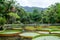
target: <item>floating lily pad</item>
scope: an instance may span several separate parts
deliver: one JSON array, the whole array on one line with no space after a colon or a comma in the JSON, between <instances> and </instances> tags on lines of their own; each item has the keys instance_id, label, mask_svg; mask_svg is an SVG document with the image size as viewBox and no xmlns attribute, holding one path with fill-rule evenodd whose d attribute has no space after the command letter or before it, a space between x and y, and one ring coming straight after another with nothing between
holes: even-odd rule
<instances>
[{"instance_id":1,"label":"floating lily pad","mask_svg":"<svg viewBox=\"0 0 60 40\"><path fill-rule=\"evenodd\" d=\"M60 40L60 38L56 36L43 36L41 37L39 37L31 40Z\"/></svg>"},{"instance_id":2,"label":"floating lily pad","mask_svg":"<svg viewBox=\"0 0 60 40\"><path fill-rule=\"evenodd\" d=\"M19 33L21 31L15 30L4 30L6 31L1 31L0 34L10 34Z\"/></svg>"},{"instance_id":3,"label":"floating lily pad","mask_svg":"<svg viewBox=\"0 0 60 40\"><path fill-rule=\"evenodd\" d=\"M20 36L25 37L32 37L33 38L39 35L40 35L40 34L32 32L27 32L20 34Z\"/></svg>"}]
</instances>

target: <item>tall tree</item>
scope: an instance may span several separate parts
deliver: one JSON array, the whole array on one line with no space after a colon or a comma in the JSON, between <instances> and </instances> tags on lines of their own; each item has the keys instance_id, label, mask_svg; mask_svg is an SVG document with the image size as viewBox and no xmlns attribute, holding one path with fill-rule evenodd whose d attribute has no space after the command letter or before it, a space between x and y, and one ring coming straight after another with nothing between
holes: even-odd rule
<instances>
[{"instance_id":1,"label":"tall tree","mask_svg":"<svg viewBox=\"0 0 60 40\"><path fill-rule=\"evenodd\" d=\"M1 9L0 13L1 17L2 17L6 18L7 22L9 21L11 16L12 15L12 16L13 19L14 17L15 16L16 16L15 19L17 17L17 16L18 15L14 15L11 14L11 15L7 15L11 13L10 12L13 12L13 14L16 14L16 13L15 9L16 11L15 5L15 1L13 0L0 0L0 11Z\"/></svg>"},{"instance_id":2,"label":"tall tree","mask_svg":"<svg viewBox=\"0 0 60 40\"><path fill-rule=\"evenodd\" d=\"M60 22L59 19L60 21L60 10L59 12L60 8L60 3L56 3L55 5L51 5L46 11L47 16L48 18L48 22L51 23L55 23Z\"/></svg>"}]
</instances>

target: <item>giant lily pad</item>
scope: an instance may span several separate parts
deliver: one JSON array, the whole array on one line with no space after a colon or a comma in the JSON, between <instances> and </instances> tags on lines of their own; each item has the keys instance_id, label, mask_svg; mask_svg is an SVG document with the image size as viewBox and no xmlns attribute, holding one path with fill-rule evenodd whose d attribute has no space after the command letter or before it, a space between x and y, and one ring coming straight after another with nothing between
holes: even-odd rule
<instances>
[{"instance_id":1,"label":"giant lily pad","mask_svg":"<svg viewBox=\"0 0 60 40\"><path fill-rule=\"evenodd\" d=\"M39 37L31 40L60 40L60 38L56 36L43 36L41 37Z\"/></svg>"},{"instance_id":2,"label":"giant lily pad","mask_svg":"<svg viewBox=\"0 0 60 40\"><path fill-rule=\"evenodd\" d=\"M19 34L21 32L18 30L4 30L6 31L1 31L0 34L0 36L14 36Z\"/></svg>"},{"instance_id":3,"label":"giant lily pad","mask_svg":"<svg viewBox=\"0 0 60 40\"><path fill-rule=\"evenodd\" d=\"M39 35L40 35L40 34L32 32L26 32L21 34L20 35L20 36L29 38L33 38Z\"/></svg>"}]
</instances>

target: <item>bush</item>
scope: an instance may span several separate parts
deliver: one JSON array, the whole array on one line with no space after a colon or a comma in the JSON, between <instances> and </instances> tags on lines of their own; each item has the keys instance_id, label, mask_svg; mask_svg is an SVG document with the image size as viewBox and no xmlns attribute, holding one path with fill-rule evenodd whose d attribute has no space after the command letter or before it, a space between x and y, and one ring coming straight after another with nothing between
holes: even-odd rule
<instances>
[{"instance_id":1,"label":"bush","mask_svg":"<svg viewBox=\"0 0 60 40\"><path fill-rule=\"evenodd\" d=\"M5 24L6 23L6 19L2 17L0 17L0 26Z\"/></svg>"}]
</instances>

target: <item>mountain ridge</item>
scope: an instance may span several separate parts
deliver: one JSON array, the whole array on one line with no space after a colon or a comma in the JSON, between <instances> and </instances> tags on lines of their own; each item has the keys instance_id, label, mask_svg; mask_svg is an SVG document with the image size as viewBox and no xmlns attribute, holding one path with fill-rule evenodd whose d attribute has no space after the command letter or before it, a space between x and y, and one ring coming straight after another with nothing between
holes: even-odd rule
<instances>
[{"instance_id":1,"label":"mountain ridge","mask_svg":"<svg viewBox=\"0 0 60 40\"><path fill-rule=\"evenodd\" d=\"M21 7L27 12L33 12L34 9L36 9L40 11L43 10L48 9L46 8L35 7L32 7L24 6L26 7Z\"/></svg>"}]
</instances>

